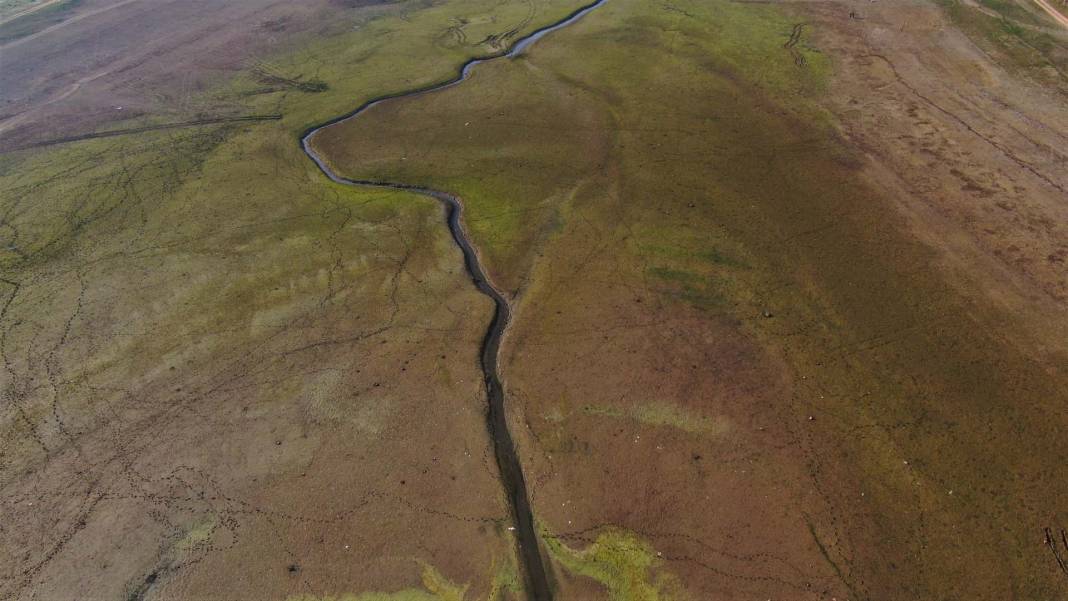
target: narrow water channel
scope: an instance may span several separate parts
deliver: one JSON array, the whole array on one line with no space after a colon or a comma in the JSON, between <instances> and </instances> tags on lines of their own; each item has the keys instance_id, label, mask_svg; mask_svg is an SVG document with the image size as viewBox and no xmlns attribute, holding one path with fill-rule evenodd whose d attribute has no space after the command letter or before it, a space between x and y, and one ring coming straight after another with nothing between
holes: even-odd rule
<instances>
[{"instance_id":1,"label":"narrow water channel","mask_svg":"<svg viewBox=\"0 0 1068 601\"><path fill-rule=\"evenodd\" d=\"M336 174L312 146L311 140L321 129L355 118L373 106L390 100L435 92L458 84L465 80L477 65L493 60L518 56L540 39L552 32L570 25L608 1L599 0L574 12L562 20L537 30L518 40L507 52L469 60L460 69L455 77L439 84L371 99L351 112L309 129L301 136L301 146L307 155L329 179L340 184L404 190L433 198L445 205L447 225L455 242L462 251L466 269L478 290L493 300L496 312L482 343L481 357L488 402L487 420L503 487L511 505L519 554L526 580L528 597L535 601L551 601L552 593L534 522L527 488L521 464L507 421L504 390L500 378L498 365L500 342L511 320L512 308L506 297L489 278L464 224L462 201L458 196L442 191L402 183L349 179Z\"/></svg>"}]
</instances>

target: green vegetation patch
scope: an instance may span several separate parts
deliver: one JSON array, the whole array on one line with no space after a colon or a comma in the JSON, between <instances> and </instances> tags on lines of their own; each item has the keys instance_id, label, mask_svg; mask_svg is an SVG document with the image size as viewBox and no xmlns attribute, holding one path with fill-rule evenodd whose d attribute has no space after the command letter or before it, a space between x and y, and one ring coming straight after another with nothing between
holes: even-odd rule
<instances>
[{"instance_id":1,"label":"green vegetation patch","mask_svg":"<svg viewBox=\"0 0 1068 601\"><path fill-rule=\"evenodd\" d=\"M210 516L209 518L198 523L189 529L186 533L175 545L175 549L179 551L186 552L197 548L209 542L218 525L218 519L214 516Z\"/></svg>"},{"instance_id":2,"label":"green vegetation patch","mask_svg":"<svg viewBox=\"0 0 1068 601\"><path fill-rule=\"evenodd\" d=\"M612 601L664 601L687 599L676 577L662 570L660 557L653 547L632 533L617 529L612 529L601 533L587 549L577 550L567 546L561 539L548 534L544 534L544 541L551 557L561 566L572 574L592 578L606 588Z\"/></svg>"}]
</instances>

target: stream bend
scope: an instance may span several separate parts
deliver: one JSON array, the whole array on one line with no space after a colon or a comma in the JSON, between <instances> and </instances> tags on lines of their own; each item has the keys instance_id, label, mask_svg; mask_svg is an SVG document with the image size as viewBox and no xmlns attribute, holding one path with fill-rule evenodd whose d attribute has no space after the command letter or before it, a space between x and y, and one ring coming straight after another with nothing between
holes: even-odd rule
<instances>
[{"instance_id":1,"label":"stream bend","mask_svg":"<svg viewBox=\"0 0 1068 601\"><path fill-rule=\"evenodd\" d=\"M487 423L493 444L502 483L511 505L515 526L516 541L524 572L529 598L535 601L551 601L552 595L544 560L541 553L526 484L518 454L507 423L504 391L499 375L498 360L500 344L511 318L512 308L506 297L489 278L463 222L463 204L458 196L442 191L403 183L350 179L338 175L312 147L311 139L322 129L356 117L373 106L394 99L410 97L442 90L464 81L478 64L501 58L511 58L521 54L545 35L572 24L608 1L598 0L579 9L557 22L537 30L520 39L506 52L467 60L453 78L437 84L375 98L346 114L306 130L300 138L301 148L329 179L339 184L409 191L436 199L446 207L446 223L455 242L462 252L466 269L477 289L494 301L494 316L482 343L481 360L488 401Z\"/></svg>"}]
</instances>

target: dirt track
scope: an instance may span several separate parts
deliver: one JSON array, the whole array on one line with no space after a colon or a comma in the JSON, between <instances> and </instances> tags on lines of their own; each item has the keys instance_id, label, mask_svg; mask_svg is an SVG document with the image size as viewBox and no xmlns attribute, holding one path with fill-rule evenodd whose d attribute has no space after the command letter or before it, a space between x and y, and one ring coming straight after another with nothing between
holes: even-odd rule
<instances>
[{"instance_id":1,"label":"dirt track","mask_svg":"<svg viewBox=\"0 0 1068 601\"><path fill-rule=\"evenodd\" d=\"M121 0L95 9L80 13L70 18L48 27L30 35L13 40L0 46L0 50L6 50L48 35L65 28L72 26L85 19L91 18L140 0Z\"/></svg>"},{"instance_id":2,"label":"dirt track","mask_svg":"<svg viewBox=\"0 0 1068 601\"><path fill-rule=\"evenodd\" d=\"M330 22L344 17L345 8L328 0L293 2L262 0L238 3L215 0L89 0L76 6L66 20L4 45L0 86L0 148L24 147L35 141L68 137L77 133L109 128L110 123L151 113L171 121L190 121L205 114L243 113L233 100L189 107L187 99L212 82L241 70L249 58L289 43L312 28L329 27Z\"/></svg>"},{"instance_id":3,"label":"dirt track","mask_svg":"<svg viewBox=\"0 0 1068 601\"><path fill-rule=\"evenodd\" d=\"M43 9L49 6L53 5L63 0L46 0L36 4L32 4L22 9L11 12L0 20L0 25Z\"/></svg>"},{"instance_id":4,"label":"dirt track","mask_svg":"<svg viewBox=\"0 0 1068 601\"><path fill-rule=\"evenodd\" d=\"M1048 2L1048 0L1035 0L1036 3L1061 25L1068 29L1068 17L1064 13L1057 9Z\"/></svg>"}]
</instances>

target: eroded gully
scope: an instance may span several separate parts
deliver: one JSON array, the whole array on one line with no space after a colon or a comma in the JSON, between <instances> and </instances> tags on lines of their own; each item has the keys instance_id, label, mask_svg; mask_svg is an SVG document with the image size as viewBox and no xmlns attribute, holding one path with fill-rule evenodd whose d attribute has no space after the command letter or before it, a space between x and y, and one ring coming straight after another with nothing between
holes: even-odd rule
<instances>
[{"instance_id":1,"label":"eroded gully","mask_svg":"<svg viewBox=\"0 0 1068 601\"><path fill-rule=\"evenodd\" d=\"M403 183L352 179L339 176L311 146L311 139L322 129L357 117L375 105L391 100L436 92L458 84L465 80L477 65L493 60L518 56L547 34L572 24L608 1L599 0L577 10L562 20L537 30L520 39L506 52L486 57L472 59L463 64L456 76L449 80L430 86L384 96L368 101L351 112L309 129L300 137L303 150L329 179L339 184L403 190L431 197L442 203L446 210L446 222L454 240L462 252L466 269L478 290L494 301L494 316L482 343L481 360L488 400L487 421L503 486L511 505L519 556L522 563L529 598L536 601L547 601L553 598L539 545L528 493L520 461L507 422L504 391L499 374L498 363L500 343L510 321L512 308L507 298L488 276L477 251L464 225L462 200L457 196L447 192Z\"/></svg>"}]
</instances>

